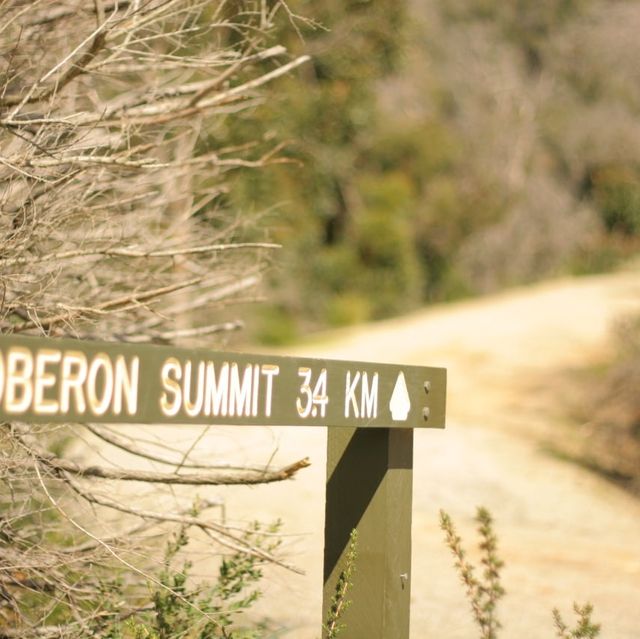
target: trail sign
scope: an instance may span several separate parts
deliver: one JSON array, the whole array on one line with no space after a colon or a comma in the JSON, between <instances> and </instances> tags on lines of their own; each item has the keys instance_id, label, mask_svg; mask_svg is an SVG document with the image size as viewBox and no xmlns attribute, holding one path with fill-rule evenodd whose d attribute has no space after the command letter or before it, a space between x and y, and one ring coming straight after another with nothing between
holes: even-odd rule
<instances>
[{"instance_id":1,"label":"trail sign","mask_svg":"<svg viewBox=\"0 0 640 639\"><path fill-rule=\"evenodd\" d=\"M413 428L444 428L446 385L446 371L440 368L231 353L153 345L135 345L64 339L0 336L0 419L5 421L182 424L328 426L327 481L325 515L324 585L323 619L327 619L353 528L358 530L357 571L349 597L353 602L344 615L344 639L408 639L411 562L411 523Z\"/></svg>"},{"instance_id":2,"label":"trail sign","mask_svg":"<svg viewBox=\"0 0 640 639\"><path fill-rule=\"evenodd\" d=\"M43 422L86 421L137 423L174 423L258 425L384 427L444 427L445 397L445 377L443 369L232 353L149 345L132 345L71 340L5 336L0 338L0 418Z\"/></svg>"}]
</instances>

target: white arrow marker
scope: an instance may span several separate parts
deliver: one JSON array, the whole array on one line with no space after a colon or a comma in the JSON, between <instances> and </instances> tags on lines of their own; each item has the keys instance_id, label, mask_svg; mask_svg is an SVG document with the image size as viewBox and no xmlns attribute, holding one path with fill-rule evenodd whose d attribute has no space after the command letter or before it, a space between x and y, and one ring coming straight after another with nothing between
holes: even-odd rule
<instances>
[{"instance_id":1,"label":"white arrow marker","mask_svg":"<svg viewBox=\"0 0 640 639\"><path fill-rule=\"evenodd\" d=\"M389 407L394 421L406 421L411 408L411 404L403 372L400 371L390 400Z\"/></svg>"}]
</instances>

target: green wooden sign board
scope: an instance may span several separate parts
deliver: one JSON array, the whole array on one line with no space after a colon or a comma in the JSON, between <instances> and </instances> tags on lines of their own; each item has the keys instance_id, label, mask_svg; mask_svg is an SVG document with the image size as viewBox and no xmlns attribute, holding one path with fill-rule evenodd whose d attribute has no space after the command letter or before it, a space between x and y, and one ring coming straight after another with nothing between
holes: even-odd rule
<instances>
[{"instance_id":1,"label":"green wooden sign board","mask_svg":"<svg viewBox=\"0 0 640 639\"><path fill-rule=\"evenodd\" d=\"M135 345L22 337L0 337L0 418L50 422L71 421L90 421L106 423L174 423L258 425L381 427L442 427L444 423L444 397L445 375L442 369L221 352L150 345Z\"/></svg>"},{"instance_id":2,"label":"green wooden sign board","mask_svg":"<svg viewBox=\"0 0 640 639\"><path fill-rule=\"evenodd\" d=\"M446 371L440 368L244 354L153 345L137 345L64 339L0 336L0 418L5 421L179 424L329 426L325 520L325 577L323 614L326 620L340 571L344 565L351 530L358 529L357 571L350 597L353 602L344 615L344 639L408 639L411 562L411 501L414 428L443 428L445 419Z\"/></svg>"}]
</instances>

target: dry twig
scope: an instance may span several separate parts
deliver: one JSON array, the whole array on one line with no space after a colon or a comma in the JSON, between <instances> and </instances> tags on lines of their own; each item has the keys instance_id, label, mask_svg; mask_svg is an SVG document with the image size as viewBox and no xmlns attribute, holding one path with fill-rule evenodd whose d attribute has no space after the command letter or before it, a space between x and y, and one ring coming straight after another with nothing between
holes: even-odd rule
<instances>
[{"instance_id":1,"label":"dry twig","mask_svg":"<svg viewBox=\"0 0 640 639\"><path fill-rule=\"evenodd\" d=\"M233 210L229 193L228 172L254 170L287 160L279 143L238 135L237 117L260 105L267 87L308 60L288 57L285 48L268 40L267 32L280 5L275 1L267 12L256 10L253 0L105 0L86 1L0 0L0 332L38 334L146 342L211 341L243 325L220 311L232 300L253 295L275 247L254 216ZM244 541L237 531L201 511L211 498L195 508L185 504L176 485L255 484L289 479L308 464L306 459L274 469L230 464L223 468L191 461L189 446L177 464L94 427L101 449L82 453L113 458L103 464L71 460L45 449L63 448L69 431L43 427L10 425L0 430L0 480L7 489L0 494L0 637L43 638L101 637L113 623L135 613L151 588L172 590L152 575L153 557L138 554L138 534L156 534L171 524L197 528L226 548L290 567L279 558ZM118 487L125 481L171 489L175 505L168 513L145 508L142 496ZM174 467L168 473L120 467L112 460L120 449L148 464L158 462ZM127 597L118 594L113 573L126 573Z\"/></svg>"}]
</instances>

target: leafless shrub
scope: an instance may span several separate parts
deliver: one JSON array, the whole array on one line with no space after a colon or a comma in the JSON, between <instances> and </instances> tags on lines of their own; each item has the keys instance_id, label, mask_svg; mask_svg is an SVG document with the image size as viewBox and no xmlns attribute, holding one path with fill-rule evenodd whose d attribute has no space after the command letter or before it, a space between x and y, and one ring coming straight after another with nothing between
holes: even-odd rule
<instances>
[{"instance_id":1,"label":"leafless shrub","mask_svg":"<svg viewBox=\"0 0 640 639\"><path fill-rule=\"evenodd\" d=\"M269 26L269 15L245 10L254 3L239 3L237 16L225 2L146 1L142 2L3 3L1 43L3 58L1 112L0 202L3 239L0 263L2 292L1 327L4 332L43 332L50 335L81 335L99 320L101 336L128 340L159 339L170 341L181 336L206 334L235 327L211 325L176 333L176 319L190 310L215 305L254 286L262 261L255 251L275 248L268 243L242 242L244 221L216 203L225 190L225 173L241 167L256 168L278 160L278 147L261 145L259 140L242 148L210 148L198 143L204 134L212 136L238 113L257 105L256 89L302 62L302 58L285 63L283 47L262 48L261 32Z\"/></svg>"},{"instance_id":2,"label":"leafless shrub","mask_svg":"<svg viewBox=\"0 0 640 639\"><path fill-rule=\"evenodd\" d=\"M134 342L196 342L240 327L241 321L216 321L216 310L235 299L250 299L274 247L249 216L225 207L229 171L258 169L283 160L281 146L262 139L217 145L215 140L230 139L236 120L264 100L259 89L304 62L306 58L289 59L284 48L267 42L280 2L187 0L1 1L0 11L0 333L85 337ZM0 621L0 637L97 636L114 620L123 620L148 605L149 586L162 587L135 550L138 543L166 522L198 529L224 546L269 561L282 562L215 518L203 516L215 502L154 510L114 487L112 481L175 484L259 483L286 479L308 463L304 459L282 469L219 466L191 461L191 448L161 454L107 429L87 426L101 442L105 463L97 467L64 458L56 449L69 433L89 437L86 431L4 424L0 432ZM108 458L115 451L126 452L134 467L117 469ZM142 471L140 459L161 465L167 471ZM125 597L107 595L117 576Z\"/></svg>"}]
</instances>

